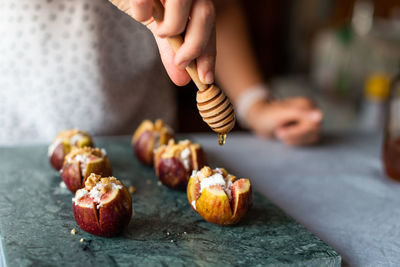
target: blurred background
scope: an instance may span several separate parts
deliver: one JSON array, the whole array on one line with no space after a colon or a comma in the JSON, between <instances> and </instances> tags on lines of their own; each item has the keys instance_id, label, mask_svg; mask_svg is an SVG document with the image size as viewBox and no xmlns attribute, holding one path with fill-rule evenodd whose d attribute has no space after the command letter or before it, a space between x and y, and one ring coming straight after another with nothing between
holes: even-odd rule
<instances>
[{"instance_id":1,"label":"blurred background","mask_svg":"<svg viewBox=\"0 0 400 267\"><path fill-rule=\"evenodd\" d=\"M255 0L251 1L242 1L249 23L254 48L265 78L277 98L303 95L313 98L325 113L324 128L332 130L361 129L368 131L377 131L382 129L385 103L388 99L390 81L400 69L400 0L310 0L296 1L292 0L270 1ZM195 101L196 90L192 83L185 87L177 87L179 132L210 131L198 114ZM243 130L238 125L235 130Z\"/></svg>"}]
</instances>

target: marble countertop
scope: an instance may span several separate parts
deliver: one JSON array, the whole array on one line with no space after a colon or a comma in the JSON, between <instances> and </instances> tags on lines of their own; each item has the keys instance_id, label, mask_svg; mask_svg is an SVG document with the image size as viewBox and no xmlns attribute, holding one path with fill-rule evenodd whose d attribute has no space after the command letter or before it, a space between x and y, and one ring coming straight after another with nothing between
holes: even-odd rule
<instances>
[{"instance_id":1,"label":"marble countertop","mask_svg":"<svg viewBox=\"0 0 400 267\"><path fill-rule=\"evenodd\" d=\"M193 135L193 139L204 144L207 150L213 151L217 164L233 166L231 170L239 175L251 177L257 189L269 199L323 240L341 255L345 265L356 266L400 266L400 232L399 228L400 214L400 183L388 179L383 172L381 160L381 135L374 133L344 132L325 133L321 145L304 148L289 148L277 142L260 140L245 134L232 135L227 141L226 147L219 149L214 147L214 137Z\"/></svg>"},{"instance_id":2,"label":"marble countertop","mask_svg":"<svg viewBox=\"0 0 400 267\"><path fill-rule=\"evenodd\" d=\"M235 133L228 136L227 143L223 148L216 145L216 136L209 134L192 134L187 137L202 144L214 166L226 166L231 172L241 176L251 178L256 189L284 211L324 241L342 256L344 265L357 266L400 266L400 232L398 225L400 218L400 184L387 178L383 172L381 160L381 138L379 134L351 132L325 133L321 145L302 148L289 148L277 142L258 139L248 134Z\"/></svg>"},{"instance_id":3,"label":"marble countertop","mask_svg":"<svg viewBox=\"0 0 400 267\"><path fill-rule=\"evenodd\" d=\"M258 266L340 266L341 257L325 243L283 212L259 193L254 193L254 205L245 219L236 226L228 227L220 227L206 222L191 209L184 192L175 191L158 184L152 169L144 166L137 161L131 150L129 137L95 138L97 145L106 149L113 167L115 176L119 178L127 185L134 185L138 190L133 196L135 216L122 235L112 238L97 237L81 231L74 221L71 206L72 194L64 188L60 187L60 176L49 166L46 145L0 147L0 237L3 257L0 256L0 265L17 266L84 266L88 265L99 266L231 266L239 265ZM279 185L268 184L279 180L285 182L286 177L277 177L279 169L290 169L284 164L294 156L293 151L272 142L266 142L247 135L235 134L230 135L226 147L219 147L216 143L216 136L212 134L194 135L187 136L203 145L213 167L223 166L234 173L250 177L254 184L254 190L263 192L269 198L277 200L273 192L278 192L283 199L286 194ZM69 234L72 228L78 229L76 235Z\"/></svg>"}]
</instances>

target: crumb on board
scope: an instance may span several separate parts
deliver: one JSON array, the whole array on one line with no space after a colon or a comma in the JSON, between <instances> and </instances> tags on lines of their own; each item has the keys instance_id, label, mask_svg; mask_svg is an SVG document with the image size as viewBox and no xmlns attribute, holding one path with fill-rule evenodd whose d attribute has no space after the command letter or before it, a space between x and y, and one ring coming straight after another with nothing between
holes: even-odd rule
<instances>
[{"instance_id":1,"label":"crumb on board","mask_svg":"<svg viewBox=\"0 0 400 267\"><path fill-rule=\"evenodd\" d=\"M167 233L168 237L170 234L168 231Z\"/></svg>"},{"instance_id":2,"label":"crumb on board","mask_svg":"<svg viewBox=\"0 0 400 267\"><path fill-rule=\"evenodd\" d=\"M76 229L74 228L70 231L71 235L75 235L76 233Z\"/></svg>"},{"instance_id":3,"label":"crumb on board","mask_svg":"<svg viewBox=\"0 0 400 267\"><path fill-rule=\"evenodd\" d=\"M132 186L130 186L129 185L128 190L130 194L134 194L136 191L136 187Z\"/></svg>"},{"instance_id":4,"label":"crumb on board","mask_svg":"<svg viewBox=\"0 0 400 267\"><path fill-rule=\"evenodd\" d=\"M83 238L82 238L80 239L80 243L82 243L86 240Z\"/></svg>"},{"instance_id":5,"label":"crumb on board","mask_svg":"<svg viewBox=\"0 0 400 267\"><path fill-rule=\"evenodd\" d=\"M172 243L175 241L173 240L169 241Z\"/></svg>"},{"instance_id":6,"label":"crumb on board","mask_svg":"<svg viewBox=\"0 0 400 267\"><path fill-rule=\"evenodd\" d=\"M188 232L184 232L184 235L188 234L186 233Z\"/></svg>"}]
</instances>

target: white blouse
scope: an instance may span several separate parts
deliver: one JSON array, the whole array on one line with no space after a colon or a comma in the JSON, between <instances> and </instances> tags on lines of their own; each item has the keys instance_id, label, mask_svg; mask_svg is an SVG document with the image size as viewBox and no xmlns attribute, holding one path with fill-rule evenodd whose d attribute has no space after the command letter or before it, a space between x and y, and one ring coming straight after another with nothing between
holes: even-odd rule
<instances>
[{"instance_id":1,"label":"white blouse","mask_svg":"<svg viewBox=\"0 0 400 267\"><path fill-rule=\"evenodd\" d=\"M171 84L161 63L154 39L147 29L120 11L106 0L0 0L0 144L27 142L38 140L49 141L61 130L76 127L96 135L131 134L140 122L146 118L154 119L159 117L173 124L175 112L175 98Z\"/></svg>"}]
</instances>

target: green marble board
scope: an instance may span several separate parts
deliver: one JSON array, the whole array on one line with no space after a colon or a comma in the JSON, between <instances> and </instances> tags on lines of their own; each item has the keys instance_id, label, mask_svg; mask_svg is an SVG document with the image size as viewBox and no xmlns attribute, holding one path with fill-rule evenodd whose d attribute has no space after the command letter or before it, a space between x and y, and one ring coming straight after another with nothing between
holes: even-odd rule
<instances>
[{"instance_id":1,"label":"green marble board","mask_svg":"<svg viewBox=\"0 0 400 267\"><path fill-rule=\"evenodd\" d=\"M114 175L119 178L127 185L134 185L138 190L133 196L133 204L135 215L129 226L122 235L112 238L104 238L91 235L79 229L74 220L72 210L71 193L60 186L60 178L48 163L46 146L33 146L0 148L0 230L2 254L0 261L5 266L140 266L224 266L232 265L265 266L341 266L341 257L327 245L257 193L254 194L254 206L244 221L237 225L229 227L220 227L206 222L190 208L184 192L174 191L159 185L152 169L141 165L132 154L128 137L116 138L104 139L96 144L106 149L114 169ZM77 235L69 234L72 228L77 228ZM86 239L81 243L80 238Z\"/></svg>"}]
</instances>

